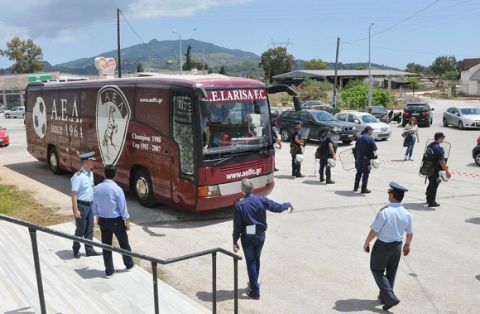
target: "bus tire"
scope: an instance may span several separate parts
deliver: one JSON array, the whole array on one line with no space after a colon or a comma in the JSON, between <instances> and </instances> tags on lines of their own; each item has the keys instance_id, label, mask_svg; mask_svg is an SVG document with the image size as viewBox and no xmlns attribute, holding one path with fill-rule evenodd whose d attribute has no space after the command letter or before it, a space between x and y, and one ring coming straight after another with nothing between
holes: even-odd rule
<instances>
[{"instance_id":1,"label":"bus tire","mask_svg":"<svg viewBox=\"0 0 480 314\"><path fill-rule=\"evenodd\" d=\"M149 207L153 207L155 204L153 189L153 185L151 179L147 170L143 168L136 170L134 175L133 182L133 189L137 199L142 206Z\"/></svg>"},{"instance_id":2,"label":"bus tire","mask_svg":"<svg viewBox=\"0 0 480 314\"><path fill-rule=\"evenodd\" d=\"M60 168L59 163L58 155L56 151L56 148L52 146L48 150L48 163L49 167L54 174L59 175L63 173L63 170Z\"/></svg>"}]
</instances>

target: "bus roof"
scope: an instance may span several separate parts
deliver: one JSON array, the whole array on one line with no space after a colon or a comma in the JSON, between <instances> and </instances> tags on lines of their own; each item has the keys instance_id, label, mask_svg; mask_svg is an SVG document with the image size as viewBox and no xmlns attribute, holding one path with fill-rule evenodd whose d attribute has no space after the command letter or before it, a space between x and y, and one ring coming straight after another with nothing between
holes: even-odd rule
<instances>
[{"instance_id":1,"label":"bus roof","mask_svg":"<svg viewBox=\"0 0 480 314\"><path fill-rule=\"evenodd\" d=\"M86 80L70 82L58 82L36 83L31 83L29 87L38 86L61 87L96 86L101 85L125 83L142 84L142 83L181 86L196 88L233 88L237 87L246 88L250 88L266 87L262 82L255 80L238 77L231 77L217 74L203 75L175 75L159 74L154 76L142 77L134 77L110 79L90 80Z\"/></svg>"}]
</instances>

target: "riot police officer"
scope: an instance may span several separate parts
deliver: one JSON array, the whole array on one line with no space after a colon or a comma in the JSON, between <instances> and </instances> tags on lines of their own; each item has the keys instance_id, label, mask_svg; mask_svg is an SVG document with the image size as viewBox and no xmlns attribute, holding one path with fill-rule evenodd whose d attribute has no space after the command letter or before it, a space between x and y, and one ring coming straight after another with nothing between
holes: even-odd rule
<instances>
[{"instance_id":1,"label":"riot police officer","mask_svg":"<svg viewBox=\"0 0 480 314\"><path fill-rule=\"evenodd\" d=\"M380 291L378 298L384 305L382 309L387 310L396 305L400 302L393 290L396 274L402 251L402 244L403 234L406 233L406 240L403 246L403 255L406 256L410 253L410 246L413 238L412 223L412 218L410 212L403 207L401 202L407 189L394 182L390 182L389 186L388 195L389 205L380 210L375 219L371 225L371 229L366 238L363 248L366 253L370 252L369 243L376 237L377 239L373 247L370 258L370 268Z\"/></svg>"},{"instance_id":2,"label":"riot police officer","mask_svg":"<svg viewBox=\"0 0 480 314\"><path fill-rule=\"evenodd\" d=\"M426 202L429 207L436 207L441 205L436 201L437 190L440 182L439 173L442 170L446 172L447 178L451 177L444 155L444 149L439 145L444 141L445 137L444 133L440 132L434 133L434 142L427 147L427 151L431 151L431 160L433 163L433 170L432 174L428 176L429 183L426 190Z\"/></svg>"},{"instance_id":3,"label":"riot police officer","mask_svg":"<svg viewBox=\"0 0 480 314\"><path fill-rule=\"evenodd\" d=\"M371 126L366 126L360 137L356 139L355 152L354 151L355 159L355 166L357 171L356 173L354 187L354 192L358 191L360 180L362 178L361 194L372 192L367 189L369 175L371 166L370 165L371 159L376 159L376 153L377 147L374 140L372 136L373 130Z\"/></svg>"},{"instance_id":4,"label":"riot police officer","mask_svg":"<svg viewBox=\"0 0 480 314\"><path fill-rule=\"evenodd\" d=\"M320 182L324 182L326 177L326 184L332 184L336 183L331 179L331 168L328 163L328 159L331 158L336 161L335 147L332 140L330 136L331 128L326 128L321 130L320 129L319 138L319 146L317 149L316 158L318 157L320 163L319 172Z\"/></svg>"},{"instance_id":5,"label":"riot police officer","mask_svg":"<svg viewBox=\"0 0 480 314\"><path fill-rule=\"evenodd\" d=\"M297 154L303 155L303 151L304 143L303 138L302 140L301 135L302 121L295 121L295 128L291 135L290 153L292 157L292 176L297 177L304 177L301 173L301 163L297 159Z\"/></svg>"}]
</instances>

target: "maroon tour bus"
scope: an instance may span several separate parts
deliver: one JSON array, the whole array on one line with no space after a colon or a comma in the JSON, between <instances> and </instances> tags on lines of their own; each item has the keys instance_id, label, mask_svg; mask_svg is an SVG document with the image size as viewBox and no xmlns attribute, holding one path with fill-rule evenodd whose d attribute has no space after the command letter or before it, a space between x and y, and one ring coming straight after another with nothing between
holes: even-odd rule
<instances>
[{"instance_id":1,"label":"maroon tour bus","mask_svg":"<svg viewBox=\"0 0 480 314\"><path fill-rule=\"evenodd\" d=\"M254 80L216 75L192 76L165 76L81 81L58 83L31 83L26 89L26 111L27 149L38 160L46 162L56 175L65 171L74 172L80 168L79 153L95 151L97 159L94 171L99 178L103 177L103 167L109 164L116 165L118 170L116 180L123 189L134 194L142 205L150 207L158 202L175 208L194 211L204 211L233 206L241 196L241 179L248 178L253 181L255 192L264 195L270 194L274 186L274 151L271 135L270 113L267 90L263 83Z\"/></svg>"}]
</instances>

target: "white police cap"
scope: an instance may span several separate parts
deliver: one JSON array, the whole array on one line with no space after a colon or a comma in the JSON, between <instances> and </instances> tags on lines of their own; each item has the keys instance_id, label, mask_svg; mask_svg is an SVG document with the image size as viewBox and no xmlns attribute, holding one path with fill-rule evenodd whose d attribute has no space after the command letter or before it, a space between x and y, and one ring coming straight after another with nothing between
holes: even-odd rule
<instances>
[{"instance_id":1,"label":"white police cap","mask_svg":"<svg viewBox=\"0 0 480 314\"><path fill-rule=\"evenodd\" d=\"M399 191L399 192L403 192L403 193L408 191L409 190L395 182L390 182L389 185L391 189Z\"/></svg>"},{"instance_id":2,"label":"white police cap","mask_svg":"<svg viewBox=\"0 0 480 314\"><path fill-rule=\"evenodd\" d=\"M92 160L96 160L95 156L95 152L93 151L89 152L87 152L79 155L79 157L81 161Z\"/></svg>"}]
</instances>

